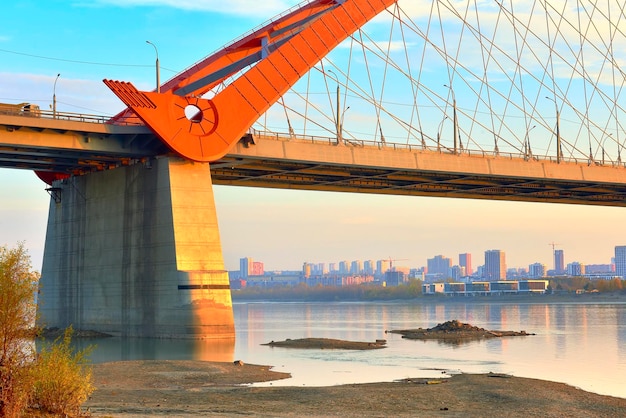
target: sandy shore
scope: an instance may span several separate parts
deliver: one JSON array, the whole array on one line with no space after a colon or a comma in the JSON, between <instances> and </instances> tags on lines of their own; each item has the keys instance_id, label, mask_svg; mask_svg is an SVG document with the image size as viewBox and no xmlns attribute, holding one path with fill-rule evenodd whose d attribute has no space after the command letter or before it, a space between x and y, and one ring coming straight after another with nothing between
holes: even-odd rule
<instances>
[{"instance_id":1,"label":"sandy shore","mask_svg":"<svg viewBox=\"0 0 626 418\"><path fill-rule=\"evenodd\" d=\"M383 417L435 416L474 417L496 416L523 417L626 417L626 399L592 394L564 384L502 375L457 375L445 380L421 379L417 376L409 381L320 387L251 387L244 384L287 378L288 374L273 372L269 366L191 361L133 361L97 364L93 367L96 390L85 406L96 417L143 417L150 416L191 417L206 416L229 417L251 416L258 417Z\"/></svg>"}]
</instances>

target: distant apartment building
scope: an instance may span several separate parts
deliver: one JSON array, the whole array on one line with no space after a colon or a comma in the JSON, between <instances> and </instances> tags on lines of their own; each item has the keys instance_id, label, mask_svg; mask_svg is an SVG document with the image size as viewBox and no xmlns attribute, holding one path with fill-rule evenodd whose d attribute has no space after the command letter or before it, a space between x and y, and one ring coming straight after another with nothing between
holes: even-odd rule
<instances>
[{"instance_id":1,"label":"distant apartment building","mask_svg":"<svg viewBox=\"0 0 626 418\"><path fill-rule=\"evenodd\" d=\"M586 274L585 265L578 262L567 263L567 269L566 269L568 277L569 276L581 276L585 274Z\"/></svg>"},{"instance_id":2,"label":"distant apartment building","mask_svg":"<svg viewBox=\"0 0 626 418\"><path fill-rule=\"evenodd\" d=\"M308 278L311 277L312 273L312 264L304 262L303 265L302 271L304 278Z\"/></svg>"},{"instance_id":3,"label":"distant apartment building","mask_svg":"<svg viewBox=\"0 0 626 418\"><path fill-rule=\"evenodd\" d=\"M589 265L585 265L585 269L586 273L584 274L601 274L610 273L614 272L614 265L612 264L587 264Z\"/></svg>"},{"instance_id":4,"label":"distant apartment building","mask_svg":"<svg viewBox=\"0 0 626 418\"><path fill-rule=\"evenodd\" d=\"M382 275L390 269L390 262L387 258L387 260L378 260L376 264L376 274L378 275Z\"/></svg>"},{"instance_id":5,"label":"distant apartment building","mask_svg":"<svg viewBox=\"0 0 626 418\"><path fill-rule=\"evenodd\" d=\"M485 257L484 276L485 280L489 281L493 281L506 280L506 270L505 252L498 250L486 250L485 253Z\"/></svg>"},{"instance_id":6,"label":"distant apartment building","mask_svg":"<svg viewBox=\"0 0 626 418\"><path fill-rule=\"evenodd\" d=\"M361 260L356 260L351 262L350 270L350 274L355 275L357 275L361 273L362 269L362 264Z\"/></svg>"},{"instance_id":7,"label":"distant apartment building","mask_svg":"<svg viewBox=\"0 0 626 418\"><path fill-rule=\"evenodd\" d=\"M528 273L529 277L534 278L536 278L545 277L546 275L547 270L545 265L541 263L534 263L530 265L529 266Z\"/></svg>"},{"instance_id":8,"label":"distant apartment building","mask_svg":"<svg viewBox=\"0 0 626 418\"><path fill-rule=\"evenodd\" d=\"M469 276L471 276L473 273L471 257L471 253L461 253L463 254L459 254L459 266L464 267L465 271L464 275Z\"/></svg>"},{"instance_id":9,"label":"distant apartment building","mask_svg":"<svg viewBox=\"0 0 626 418\"><path fill-rule=\"evenodd\" d=\"M615 271L616 275L626 279L626 246L615 246Z\"/></svg>"},{"instance_id":10,"label":"distant apartment building","mask_svg":"<svg viewBox=\"0 0 626 418\"><path fill-rule=\"evenodd\" d=\"M373 260L366 260L364 261L363 270L366 275L373 275L375 271L375 264Z\"/></svg>"},{"instance_id":11,"label":"distant apartment building","mask_svg":"<svg viewBox=\"0 0 626 418\"><path fill-rule=\"evenodd\" d=\"M465 276L465 268L461 266L457 265L450 267L450 272L449 277L453 279L454 280L459 280L463 277Z\"/></svg>"},{"instance_id":12,"label":"distant apartment building","mask_svg":"<svg viewBox=\"0 0 626 418\"><path fill-rule=\"evenodd\" d=\"M451 260L443 255L438 255L433 258L427 260L427 271L429 276L434 277L439 277L446 278L450 276Z\"/></svg>"},{"instance_id":13,"label":"distant apartment building","mask_svg":"<svg viewBox=\"0 0 626 418\"><path fill-rule=\"evenodd\" d=\"M252 268L251 275L258 276L260 276L264 274L264 263L262 262L254 261L252 264Z\"/></svg>"},{"instance_id":14,"label":"distant apartment building","mask_svg":"<svg viewBox=\"0 0 626 418\"><path fill-rule=\"evenodd\" d=\"M347 261L340 261L339 264L339 274L348 274L349 272L349 262Z\"/></svg>"},{"instance_id":15,"label":"distant apartment building","mask_svg":"<svg viewBox=\"0 0 626 418\"><path fill-rule=\"evenodd\" d=\"M558 274L563 274L566 272L565 267L564 258L564 254L563 250L555 250L554 253L554 265L555 273Z\"/></svg>"},{"instance_id":16,"label":"distant apartment building","mask_svg":"<svg viewBox=\"0 0 626 418\"><path fill-rule=\"evenodd\" d=\"M244 257L246 258L240 258L240 277L245 279L246 278L252 275L253 275L253 259L249 257Z\"/></svg>"}]
</instances>

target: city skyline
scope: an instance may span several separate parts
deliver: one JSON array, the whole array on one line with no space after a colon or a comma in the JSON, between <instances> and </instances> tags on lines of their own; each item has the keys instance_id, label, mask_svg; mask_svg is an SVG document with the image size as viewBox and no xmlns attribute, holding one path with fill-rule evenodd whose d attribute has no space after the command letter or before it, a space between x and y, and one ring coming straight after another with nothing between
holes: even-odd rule
<instances>
[{"instance_id":1,"label":"city skyline","mask_svg":"<svg viewBox=\"0 0 626 418\"><path fill-rule=\"evenodd\" d=\"M566 261L566 253L562 250L554 250L552 264L547 264L535 261L519 266L509 266L506 261L507 251L493 249L484 251L483 258L479 258L470 253L459 253L455 259L442 254L428 256L422 264L406 264L406 259L391 259L387 258L375 259L363 258L351 259L303 261L300 269L264 269L269 272L284 271L299 271L311 265L316 270L324 270L330 272L352 273L356 264L362 265L360 271L365 271L371 262L375 266L380 266L383 262L386 267L392 266L402 269L408 268L413 269L425 269L430 274L443 274L452 268L470 266L470 272L464 275L469 276L478 273L478 269L490 270L487 266L490 262L496 264L494 271L499 271L505 275L507 271L523 269L530 273L540 265L542 271L547 272L552 271L556 274L563 274L568 272L569 267L579 268L583 266L608 266L615 265L616 269L622 269L626 270L626 246L616 246L607 263L588 263L577 260ZM259 262L264 265L263 261L251 257L240 258L240 270L244 260L254 260L255 263ZM382 269L375 268L376 272ZM503 265L505 270L500 270Z\"/></svg>"},{"instance_id":2,"label":"city skyline","mask_svg":"<svg viewBox=\"0 0 626 418\"><path fill-rule=\"evenodd\" d=\"M474 254L474 265L486 249L500 248L507 253L507 264L512 267L526 267L534 261L553 266L551 244L558 241L567 258L591 264L609 263L615 246L623 243L621 226L626 208L445 198L374 195L288 190L277 190L214 186L225 268L236 271L242 253L265 262L267 270L300 269L303 261L353 259L407 259L407 263L424 264L414 258L429 254ZM27 11L20 2L3 4L3 9L10 18L0 28L0 103L33 102L47 110L52 104L53 86L58 111L113 115L125 107L101 82L105 78L129 81L145 91L154 88L155 51L146 40L157 46L164 80L299 1L267 3L236 1L226 5L159 3L148 5L141 1L127 0L122 7L111 1L97 1L90 5L75 3L62 8L55 3L43 2L31 3ZM0 245L13 245L24 240L36 270L41 270L49 201L44 184L31 171L0 169ZM186 35L189 27L211 27L210 33ZM119 22L112 31L108 22Z\"/></svg>"}]
</instances>

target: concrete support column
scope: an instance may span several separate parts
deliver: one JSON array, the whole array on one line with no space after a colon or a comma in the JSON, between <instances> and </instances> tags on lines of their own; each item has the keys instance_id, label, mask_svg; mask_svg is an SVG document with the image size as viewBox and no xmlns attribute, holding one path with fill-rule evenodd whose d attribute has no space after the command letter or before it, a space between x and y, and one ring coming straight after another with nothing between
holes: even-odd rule
<instances>
[{"instance_id":1,"label":"concrete support column","mask_svg":"<svg viewBox=\"0 0 626 418\"><path fill-rule=\"evenodd\" d=\"M89 329L123 336L179 338L234 338L234 322L228 276L224 267L209 165L169 157L153 160L150 165L139 164L67 179L53 185L60 190L60 201L51 200L39 297L40 322L43 326L63 328L72 325L77 329Z\"/></svg>"}]
</instances>

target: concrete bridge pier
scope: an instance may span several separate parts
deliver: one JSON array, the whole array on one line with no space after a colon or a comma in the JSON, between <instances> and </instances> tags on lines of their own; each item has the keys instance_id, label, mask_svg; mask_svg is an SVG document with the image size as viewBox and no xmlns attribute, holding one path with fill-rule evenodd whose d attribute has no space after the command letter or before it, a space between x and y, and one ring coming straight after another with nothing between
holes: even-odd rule
<instances>
[{"instance_id":1,"label":"concrete bridge pier","mask_svg":"<svg viewBox=\"0 0 626 418\"><path fill-rule=\"evenodd\" d=\"M58 181L53 184L55 199L51 199L38 304L41 326L63 328L71 325L76 329L93 330L130 337L191 338L235 338L234 321L228 276L224 266L209 164L192 162L171 157L152 159L148 164L136 164Z\"/></svg>"}]
</instances>

